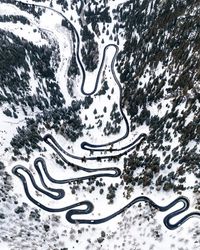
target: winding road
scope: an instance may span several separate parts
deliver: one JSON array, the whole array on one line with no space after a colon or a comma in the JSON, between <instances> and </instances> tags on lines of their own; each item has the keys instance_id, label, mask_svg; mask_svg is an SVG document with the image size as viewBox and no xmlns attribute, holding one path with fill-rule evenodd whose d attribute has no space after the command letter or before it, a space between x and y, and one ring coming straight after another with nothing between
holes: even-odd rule
<instances>
[{"instance_id":1,"label":"winding road","mask_svg":"<svg viewBox=\"0 0 200 250\"><path fill-rule=\"evenodd\" d=\"M125 134L121 137L113 141L107 142L109 143L99 144L93 144L86 142L82 142L81 144L81 148L86 150L99 151L103 152L110 151L110 149L108 148L102 148L105 147L109 147L127 138L128 137L130 132L129 125L127 118L123 110L122 103L122 88L120 83L116 75L114 67L115 62L119 49L117 45L115 44L109 44L104 47L102 59L97 75L96 80L94 85L94 89L90 92L86 92L84 91L84 87L86 79L86 75L85 70L80 58L80 38L78 33L76 29L72 23L68 20L64 14L50 7L45 6L38 4L29 4L22 1L14 1L17 3L26 4L24 5L30 6L34 6L50 10L56 13L62 17L68 24L68 28L71 32L75 34L77 47L76 50L76 56L78 63L79 67L81 70L82 74L82 78L80 86L81 92L83 95L90 96L94 94L97 90L99 84L101 73L102 72L106 54L106 50L111 46L115 47L115 53L112 59L111 66L111 71L115 81L119 89L119 107L120 111L125 123L126 129L126 130ZM133 142L121 149L118 149L112 148L112 151L118 151L126 149L133 146L134 142ZM147 135L143 133L139 137L145 136Z\"/></svg>"},{"instance_id":2,"label":"winding road","mask_svg":"<svg viewBox=\"0 0 200 250\"><path fill-rule=\"evenodd\" d=\"M28 176L34 188L38 191L51 198L51 199L58 200L65 197L65 193L63 189L57 189L48 187L45 182L43 174L45 174L49 181L56 184L64 184L93 178L106 177L113 178L121 176L121 171L118 167L106 168L100 168L92 169L73 164L64 157L63 154L74 159L82 160L82 162L89 160L114 159L115 157L119 157L129 152L146 138L146 134L140 134L137 139L136 139L128 145L121 148L106 148L123 140L129 136L129 123L123 111L121 102L122 98L122 88L115 74L114 65L118 50L118 46L114 44L110 44L105 47L103 52L102 61L97 76L94 89L89 93L85 93L84 88L85 80L86 76L84 68L80 59L80 40L78 32L70 21L60 12L51 8L37 4L29 4L19 1L14 1L17 3L22 3L28 5L49 9L59 14L66 20L69 25L70 30L75 34L77 43L76 54L77 60L82 73L81 92L85 95L93 95L97 90L101 73L103 67L106 51L109 46L114 46L116 50L111 63L111 71L120 91L119 101L120 110L126 125L126 133L121 138L105 144L95 145L85 142L81 143L81 148L87 150L106 152L106 151L113 152L122 152L114 155L107 155L96 157L89 157L85 158L70 154L61 147L52 135L46 134L43 139L61 158L66 163L74 168L74 169L83 171L87 173L92 173L92 175L88 175L83 177L59 180L54 179L49 173L44 159L40 157L35 160L34 165L43 188L38 186L30 170L21 165L17 165L12 169L12 173L18 177L19 177L23 184L26 195L30 201L42 209L49 212L61 212L66 211L66 220L71 223L90 224L100 224L108 221L120 214L138 202L144 202L148 204L161 212L165 212L172 208L178 203L182 203L182 207L166 215L163 222L168 229L172 230L176 229L192 217L196 217L200 218L200 212L192 212L186 215L173 224L169 221L173 218L188 210L189 206L189 200L182 195L164 207L157 204L149 198L145 196L140 196L134 199L125 206L116 212L106 217L98 219L79 219L73 218L77 215L83 215L90 214L94 209L94 205L88 200L83 201L60 208L50 208L37 201L31 194L29 190L26 177ZM85 209L77 208L83 205L87 206Z\"/></svg>"},{"instance_id":3,"label":"winding road","mask_svg":"<svg viewBox=\"0 0 200 250\"><path fill-rule=\"evenodd\" d=\"M13 174L14 174L20 178L23 184L26 195L30 201L42 209L48 212L62 212L66 211L66 220L71 223L76 224L76 223L83 224L99 224L104 223L112 219L122 213L135 204L140 202L144 202L148 204L156 209L161 212L165 212L170 209L174 207L178 202L184 204L178 209L165 216L163 221L165 226L169 229L173 230L179 227L189 219L193 217L200 217L200 212L192 212L186 215L173 224L169 221L173 218L188 210L189 206L189 201L186 197L182 196L179 197L164 207L157 204L149 198L145 196L140 196L134 199L128 204L116 212L106 217L98 219L78 219L72 218L76 215L84 215L92 213L94 209L94 205L90 201L86 200L70 205L60 208L54 208L48 207L40 203L36 200L32 196L29 191L26 178L19 172L20 169L24 171L29 175L31 182L35 189L45 194L51 198L56 199L60 199L64 197L64 193L59 189L54 189L47 187L43 179L40 168L38 163L41 163L42 168L47 178L52 182L58 184L64 184L72 182L81 180L88 179L88 177L60 180L57 180L50 176L47 169L45 162L42 158L37 158L34 164L36 170L41 180L43 187L49 191L53 192L57 192L60 196L54 196L49 192L47 192L36 185L34 178L31 173L27 171L27 169L20 165L15 166L12 170ZM75 208L83 205L87 206L85 209ZM103 176L112 177L107 174Z\"/></svg>"}]
</instances>

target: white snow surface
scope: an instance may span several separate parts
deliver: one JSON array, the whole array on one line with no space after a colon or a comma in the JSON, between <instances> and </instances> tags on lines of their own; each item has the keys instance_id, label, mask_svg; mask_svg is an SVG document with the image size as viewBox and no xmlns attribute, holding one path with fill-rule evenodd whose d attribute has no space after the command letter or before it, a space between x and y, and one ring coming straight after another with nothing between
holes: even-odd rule
<instances>
[{"instance_id":1,"label":"white snow surface","mask_svg":"<svg viewBox=\"0 0 200 250\"><path fill-rule=\"evenodd\" d=\"M91 249L113 250L117 249L144 250L173 250L182 249L194 250L200 248L199 236L194 240L200 227L200 221L194 218L190 219L182 226L174 231L168 230L163 223L163 219L171 210L164 213L158 212L152 212L149 206L142 203L140 208L137 203L122 214L103 224L91 226L85 225L70 225L65 218L65 212L56 214L60 216L60 223L52 222L52 214L41 210L41 216L43 220L51 223L51 233L53 232L54 238L47 233L34 228L38 223L27 220L16 221L8 215L6 219L7 225L7 232L0 222L1 239L0 244L0 249L10 250L15 249L45 250L54 249L53 242L60 246L60 249L65 247L70 250ZM0 14L24 15L32 21L31 26L19 24L5 23L0 23L0 28L11 32L38 45L48 44L48 41L42 38L39 32L32 31L39 28L53 40L58 42L60 53L60 60L56 77L62 92L68 101L66 105L71 103L70 97L67 91L66 85L67 71L71 56L72 40L70 32L61 26L62 17L50 10L45 12L37 23L31 15L21 11L16 7L10 4L0 4ZM90 193L80 188L76 195L72 195L68 185L56 185L45 179L48 186L65 189L66 197L59 201L55 201L42 194L35 192L28 177L28 187L36 200L50 207L63 207L84 200L91 200L94 204L95 208L92 214L81 216L81 218L95 219L105 217L115 212L127 204L133 199L140 195L149 196L156 204L165 205L169 203L178 196L172 192L165 192L136 187L129 200L123 196L124 189L119 187L113 204L109 204L105 194L99 195L99 187ZM90 124L95 126L88 134L84 131L84 137L80 138L74 143L68 141L52 132L61 146L66 149L70 146L69 153L82 156L87 154L79 148L82 141L86 141L95 144L99 144L111 141L122 136L125 132L125 125L122 119L120 134L104 137L103 129L108 119L114 103L119 104L119 90L110 71L110 64L115 51L112 47L107 51L104 65L106 77L109 81L109 89L105 95L93 97L94 101L89 110L82 110L80 115L82 119L87 115L86 127ZM16 127L24 125L24 118L22 112L17 120L5 116L1 111L0 115L1 127L0 131L1 141L1 159L7 163L9 173L13 179L13 192L17 195L19 204L23 202L27 203L30 208L38 208L29 201L24 192L21 181L11 173L12 167L16 165L9 157L9 152L4 153L3 149L9 146L10 140L16 133ZM33 167L33 162L36 157L41 156L45 158L50 175L57 179L62 179L83 176L84 173L74 171L68 167L64 170L52 160L53 150L42 142L40 143L47 148L47 152L39 153L34 152L29 163L18 160L17 164L22 164L32 171L37 183L41 186L39 178ZM91 168L108 167L118 167L123 171L123 157L117 162L97 162L87 161L86 166ZM133 141L141 133L148 133L148 126L139 126L129 137L115 146L121 147ZM161 109L157 109L157 103L148 108L153 115L163 116L167 110L166 105L171 105L169 100L163 100ZM104 115L102 129L98 129L95 124L97 121L93 112L95 108L99 111L97 115L103 114L103 106L107 106L107 111ZM95 82L98 69L86 76L86 91L90 91L93 86L90 82ZM185 214L194 210L193 195L189 189L182 193L190 198L191 206ZM120 183L120 177L114 178L104 178L103 180L108 187L111 183ZM30 71L32 91L33 94L38 84L31 69ZM80 90L80 85L78 81L74 91L77 99L83 99ZM22 241L22 236L26 229L31 230L31 238L27 237L26 241ZM104 241L100 243L96 241L101 235L102 230L107 234ZM110 6L114 8L125 0L117 1L110 1ZM187 179L189 186L196 182L190 174ZM102 56L104 46L99 41L100 61ZM172 149L178 145L178 138L173 137ZM156 74L161 74L164 70L160 62ZM140 79L144 87L149 75ZM11 242L6 239L6 235L15 235ZM44 1L40 5L49 6L49 1ZM67 18L71 16L70 10L64 13ZM60 7L54 2L54 8L60 11ZM79 32L80 28L75 20L74 25ZM79 160L69 160L84 166ZM110 40L104 36L106 46ZM110 93L114 87L114 96ZM178 107L180 112L185 107ZM33 1L23 1L30 3L37 3ZM102 86L100 82L97 92ZM110 101L106 95L111 95ZM157 155L162 158L158 150ZM192 113L188 120L193 118ZM74 20L79 18L74 15ZM181 214L177 219L185 215ZM187 146L192 148L192 144ZM9 209L12 210L12 204Z\"/></svg>"}]
</instances>

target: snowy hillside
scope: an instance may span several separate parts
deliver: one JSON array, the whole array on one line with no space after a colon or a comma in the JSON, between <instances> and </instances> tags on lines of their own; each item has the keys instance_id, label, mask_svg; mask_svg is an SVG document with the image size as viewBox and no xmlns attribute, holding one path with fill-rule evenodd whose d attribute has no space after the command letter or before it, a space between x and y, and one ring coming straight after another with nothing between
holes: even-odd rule
<instances>
[{"instance_id":1,"label":"snowy hillside","mask_svg":"<svg viewBox=\"0 0 200 250\"><path fill-rule=\"evenodd\" d=\"M85 249L118 250L194 250L200 248L200 76L199 70L200 60L199 52L200 36L200 2L196 0L185 1L177 0L112 0L21 0L0 0L0 150L0 249L17 250L80 250Z\"/></svg>"}]
</instances>

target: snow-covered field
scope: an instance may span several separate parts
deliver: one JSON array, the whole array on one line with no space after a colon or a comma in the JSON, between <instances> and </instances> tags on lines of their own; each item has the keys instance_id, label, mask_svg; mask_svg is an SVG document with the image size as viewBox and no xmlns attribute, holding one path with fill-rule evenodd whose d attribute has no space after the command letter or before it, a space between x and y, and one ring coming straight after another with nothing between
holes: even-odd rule
<instances>
[{"instance_id":1,"label":"snow-covered field","mask_svg":"<svg viewBox=\"0 0 200 250\"><path fill-rule=\"evenodd\" d=\"M26 197L21 180L12 174L12 168L20 163L32 172L37 184L42 187L41 183L33 164L34 160L38 157L43 157L47 163L49 174L57 180L85 176L83 171L74 172L68 165L65 169L55 162L53 149L41 141L40 145L48 150L41 153L34 151L31 155L29 162L21 161L14 162L11 158L11 151L4 152L4 148L10 148L10 141L17 132L17 127L25 125L25 118L23 113L20 109L17 119L10 118L2 114L7 105L3 105L0 112L1 161L6 165L6 170L11 176L12 188L9 193L8 201L1 201L0 213L5 213L5 218L0 220L0 249L17 250L67 250L97 249L106 250L129 250L191 250L200 249L200 218L191 218L177 229L173 231L167 229L163 223L163 218L171 212L176 210L178 205L166 212L156 211L146 203L136 204L123 213L111 220L102 224L93 225L81 224L73 225L68 222L65 217L66 212L53 214L39 209L40 218L30 218L30 213L39 208ZM61 24L63 18L57 13L47 8L38 20L31 14L21 10L12 4L0 3L0 15L23 15L32 23L29 25L20 23L0 22L0 29L11 32L18 36L31 42L38 46L56 44L60 55L55 55L59 62L55 78L66 101L67 108L73 100L82 100L86 97L80 91L82 74L79 76L73 89L74 97L70 96L67 89L67 73L72 55L73 40L71 32L65 28ZM101 181L105 183L104 193L100 194L101 187L89 184L85 181L77 187L74 195L68 184L52 184L45 176L45 181L48 186L65 189L65 197L58 201L52 199L34 190L28 175L23 173L26 178L30 192L37 201L51 208L60 208L84 200L90 200L94 205L94 212L80 217L84 219L96 219L105 217L119 210L133 199L141 195L149 196L155 203L163 206L168 204L179 196L172 191L165 192L161 190L156 190L156 186L147 187L135 186L129 199L125 198L124 186L120 185L122 177L110 178L106 177ZM105 136L103 129L109 121L114 102L119 105L120 92L111 71L111 63L116 49L111 46L106 52L103 70L104 77L109 81L109 88L105 95L93 96L93 102L88 109L81 109L79 115L85 124L85 128L93 125L92 129L84 129L83 136L78 138L75 142L67 141L62 135L56 135L55 131L49 131L55 137L59 144L72 155L84 156L89 157L91 152L85 152L80 146L83 141L94 144L103 144L120 138L126 133L126 126L123 118L120 124L121 128L118 134ZM124 155L117 162L104 160L100 162L94 161L83 162L66 156L68 161L89 168L116 167L123 171ZM131 132L127 138L113 146L120 148L132 142L142 133L149 134L149 126L141 125ZM189 210L176 217L172 222L176 221L195 209L196 196L190 189L186 189L180 194L189 198L191 203ZM156 104L149 107L152 115L163 116L171 105L170 99L162 100L162 108L158 109ZM86 72L85 91L92 91L99 69L99 64L97 69L90 73ZM72 23L80 35L79 17L76 11L70 9L62 13L69 19L73 15ZM109 204L106 196L108 187L112 184L119 184L113 204ZM30 76L31 94L35 93L40 82L35 75L28 58L30 69ZM100 54L99 59L101 63L104 47L110 43L108 36L101 34L98 41ZM186 186L195 185L196 178L188 173ZM19 206L26 202L25 211L21 213L16 213L16 204L16 200ZM125 1L109 1L111 10ZM49 7L50 1L39 2L31 1L23 1ZM171 143L172 149L178 146L178 136L173 138ZM40 111L36 109L33 113L29 110L27 117L35 117ZM53 1L52 8L58 11L62 11L60 5ZM102 127L98 127L97 115L103 115L102 122ZM160 63L155 74L161 75L164 70ZM149 80L148 76L140 79L144 87ZM164 163L164 157L158 149L156 153L161 159ZM94 152L93 156L105 155L99 152ZM144 155L143 147L137 154ZM122 38L119 45L120 50L124 42ZM99 82L97 92L102 88L101 82ZM139 169L133 174L139 174L143 169ZM179 114L185 106L179 106ZM165 174L172 171L165 168ZM112 32L112 24L109 25L110 32ZM124 110L129 122L130 118ZM180 166L174 164L173 169ZM99 43L104 38L104 44ZM163 145L169 145L164 140ZM119 75L115 69L118 80ZM102 111L107 107L107 112ZM194 115L188 118L192 120ZM97 114L93 113L96 108ZM51 61L52 65L56 62Z\"/></svg>"}]
</instances>

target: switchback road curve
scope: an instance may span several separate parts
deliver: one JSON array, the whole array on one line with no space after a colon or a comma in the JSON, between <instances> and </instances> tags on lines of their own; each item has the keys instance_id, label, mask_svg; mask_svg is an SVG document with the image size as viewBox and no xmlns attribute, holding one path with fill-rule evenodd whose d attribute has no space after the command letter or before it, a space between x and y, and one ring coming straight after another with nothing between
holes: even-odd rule
<instances>
[{"instance_id":1,"label":"switchback road curve","mask_svg":"<svg viewBox=\"0 0 200 250\"><path fill-rule=\"evenodd\" d=\"M119 89L119 107L120 111L125 123L126 130L125 134L121 137L113 141L107 142L109 143L100 144L96 144L96 145L86 142L82 142L81 147L86 150L98 151L105 152L111 150L106 147L112 146L117 143L127 138L128 137L130 132L129 125L127 118L123 110L122 103L122 88L120 83L117 77L115 72L114 65L119 49L117 45L115 44L110 44L106 45L103 51L102 61L101 62L97 75L95 83L94 88L91 92L85 92L84 89L85 82L86 76L85 70L80 58L80 38L78 33L76 29L72 23L68 20L64 14L50 7L45 6L38 4L32 4L26 3L22 1L13 1L16 3L23 4L29 6L34 6L50 10L57 13L59 15L68 23L68 28L75 34L77 47L76 48L76 57L80 68L82 73L81 89L81 93L85 95L93 95L96 91L98 87L100 79L101 73L102 72L106 54L106 50L111 46L115 47L115 53L112 59L111 66L111 71L115 81ZM134 143L133 141L132 143L128 144L125 148L131 147ZM112 151L119 151L119 149L117 149L113 148ZM145 135L147 134L142 134Z\"/></svg>"},{"instance_id":2,"label":"switchback road curve","mask_svg":"<svg viewBox=\"0 0 200 250\"><path fill-rule=\"evenodd\" d=\"M144 134L140 134L133 142L129 144L124 147L117 149L119 148L113 149L111 148L105 151L106 150L101 150L104 152L118 152L122 151L121 153L109 155L100 156L88 157L84 157L84 160L93 160L112 159L117 158L122 156L133 150L135 147L142 143L142 141L146 138L146 134L142 133ZM46 134L43 138L43 141L49 145L56 153L60 155L62 151L65 155L74 159L81 160L83 161L83 157L71 154L61 147L54 137L50 134ZM81 148L84 149L85 149L82 144L81 143Z\"/></svg>"},{"instance_id":3,"label":"switchback road curve","mask_svg":"<svg viewBox=\"0 0 200 250\"><path fill-rule=\"evenodd\" d=\"M78 219L72 218L76 215L84 215L92 213L94 209L93 203L87 200L83 201L70 205L60 208L51 208L46 206L34 199L29 190L25 176L18 171L21 170L27 173L27 169L20 165L17 165L12 170L13 174L17 175L21 180L23 184L26 195L30 201L40 208L48 212L62 212L66 211L66 220L73 224L79 223L80 224L99 224L104 223L112 219L122 213L135 204L140 202L144 202L148 204L156 209L161 212L165 212L170 209L174 207L178 202L184 204L178 209L165 216L163 221L165 226L170 230L173 230L179 227L189 219L193 217L197 217L200 218L200 212L192 212L186 215L173 224L169 221L173 218L188 210L189 206L189 201L186 197L182 196L179 197L167 205L165 206L161 206L157 204L149 198L145 196L140 196L134 199L128 204L116 212L110 215L103 218L97 219ZM42 163L42 167L46 176L51 182L59 184L63 184L75 181L79 181L80 178L75 179L57 180L50 176L47 170L45 162L42 158L37 158L34 164L38 174L41 180L43 180L43 177L39 168L38 163L40 162ZM34 178L31 173L28 173L33 186L36 190L40 191L48 196L53 199L58 199L58 197L53 197L52 194L48 193L45 191L41 191L42 189L38 187L34 180ZM52 189L48 188L49 191L53 192L57 192L60 196L59 198L63 198L63 192L59 191L62 189ZM84 205L87 207L85 209L77 208L81 206ZM42 181L43 186L46 190L47 187L46 184ZM84 177L85 180L89 177ZM68 202L66 198L66 203Z\"/></svg>"}]
</instances>

